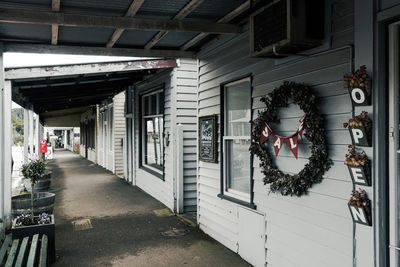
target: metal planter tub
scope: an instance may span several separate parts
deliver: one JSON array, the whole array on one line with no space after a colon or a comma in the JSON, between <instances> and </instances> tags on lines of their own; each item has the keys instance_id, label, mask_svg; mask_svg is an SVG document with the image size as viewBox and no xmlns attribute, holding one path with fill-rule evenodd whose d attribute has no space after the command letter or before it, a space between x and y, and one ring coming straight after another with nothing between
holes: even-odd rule
<instances>
[{"instance_id":1,"label":"metal planter tub","mask_svg":"<svg viewBox=\"0 0 400 267\"><path fill-rule=\"evenodd\" d=\"M41 192L37 192L39 193L35 193L34 206L34 215L38 215L44 212L52 215L53 211L55 198L55 193ZM31 207L31 203L30 194L22 194L24 195L19 195L12 197L12 212L13 218L25 212L30 211Z\"/></svg>"},{"instance_id":2,"label":"metal planter tub","mask_svg":"<svg viewBox=\"0 0 400 267\"><path fill-rule=\"evenodd\" d=\"M47 179L39 179L35 185L34 184L34 189L35 193L38 192L45 192L49 190L51 182L51 179L49 178L45 178Z\"/></svg>"}]
</instances>

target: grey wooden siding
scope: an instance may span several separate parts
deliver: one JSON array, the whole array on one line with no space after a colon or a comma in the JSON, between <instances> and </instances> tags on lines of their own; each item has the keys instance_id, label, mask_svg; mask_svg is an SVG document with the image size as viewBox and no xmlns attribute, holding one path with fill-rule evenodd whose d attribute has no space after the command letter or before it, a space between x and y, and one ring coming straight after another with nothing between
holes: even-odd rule
<instances>
[{"instance_id":1,"label":"grey wooden siding","mask_svg":"<svg viewBox=\"0 0 400 267\"><path fill-rule=\"evenodd\" d=\"M139 167L139 159L141 156L139 153L139 146L140 148L139 138L140 132L139 132L141 120L139 116L140 113L139 108L140 94L146 91L161 85L164 84L164 130L165 133L169 132L172 133L171 126L172 125L171 120L172 118L171 113L172 109L171 100L171 91L173 90L171 82L171 77L172 75L171 70L167 70L156 76L137 85L135 91L134 115L135 117L135 132L134 136L135 140L135 151L136 159L135 166L136 185L157 199L173 211L175 206L174 197L174 151L172 142L165 149L164 155L165 159L164 163L165 169L164 181Z\"/></svg>"},{"instance_id":2,"label":"grey wooden siding","mask_svg":"<svg viewBox=\"0 0 400 267\"><path fill-rule=\"evenodd\" d=\"M281 60L249 58L249 38L248 31L240 36L220 40L205 51L200 53L199 70L199 87L198 116L220 114L220 84L247 74L252 74L253 118L257 115L257 110L264 108L259 99L286 80L305 83L312 86L318 98L319 108L325 116L329 152L334 164L326 174L322 183L313 186L308 195L300 198L283 196L269 192L269 185L264 185L257 157L254 162L254 200L258 210L266 214L266 261L268 265L281 267L290 266L353 266L353 223L347 207L347 201L352 189L352 183L347 169L343 162L347 150L347 146L351 141L347 130L341 125L352 116L352 107L348 91L343 87L342 76L351 70L351 52L347 45L353 43L353 1L334 1L331 6L332 23L326 22L331 26L324 45L331 50L304 57L291 57ZM198 202L198 214L200 228L232 250L237 251L238 233L237 204L216 197L220 190L220 164L199 162L198 175L199 198ZM307 142L303 141L299 148L299 160L295 159L288 148L282 149L275 163L283 172L296 173L308 162L309 151ZM281 122L274 130L284 135L296 130L301 113L297 106L292 105L287 109L283 109L280 114Z\"/></svg>"},{"instance_id":3,"label":"grey wooden siding","mask_svg":"<svg viewBox=\"0 0 400 267\"><path fill-rule=\"evenodd\" d=\"M125 137L126 124L125 126L126 121L124 115L125 92L121 92L120 94L116 95L113 99L113 103L114 103L113 107L114 121L113 131L114 135L114 153L115 169L114 171L117 176L124 178L124 163L123 154L124 154L121 140Z\"/></svg>"},{"instance_id":4,"label":"grey wooden siding","mask_svg":"<svg viewBox=\"0 0 400 267\"><path fill-rule=\"evenodd\" d=\"M196 174L197 154L196 150L197 146L197 84L197 61L195 60L182 59L180 62L179 67L174 69L175 93L175 106L176 110L175 115L176 119L175 120L176 124L182 124L184 137L183 147L184 155L184 168L183 172L184 176L184 212L196 211L197 207L197 187Z\"/></svg>"}]
</instances>

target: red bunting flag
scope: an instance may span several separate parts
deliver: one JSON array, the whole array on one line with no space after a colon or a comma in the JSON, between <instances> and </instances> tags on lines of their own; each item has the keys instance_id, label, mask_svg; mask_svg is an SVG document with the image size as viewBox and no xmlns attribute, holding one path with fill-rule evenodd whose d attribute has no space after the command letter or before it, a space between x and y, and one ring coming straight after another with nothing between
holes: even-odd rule
<instances>
[{"instance_id":1,"label":"red bunting flag","mask_svg":"<svg viewBox=\"0 0 400 267\"><path fill-rule=\"evenodd\" d=\"M303 138L302 134L304 129L303 130L304 122L301 122L301 123L297 132L300 136L302 138Z\"/></svg>"},{"instance_id":2,"label":"red bunting flag","mask_svg":"<svg viewBox=\"0 0 400 267\"><path fill-rule=\"evenodd\" d=\"M268 139L272 132L269 126L265 123L262 129L260 140L261 145L262 144Z\"/></svg>"},{"instance_id":3,"label":"red bunting flag","mask_svg":"<svg viewBox=\"0 0 400 267\"><path fill-rule=\"evenodd\" d=\"M291 137L286 138L286 141L289 147L296 159L298 159L298 137L297 133Z\"/></svg>"},{"instance_id":4,"label":"red bunting flag","mask_svg":"<svg viewBox=\"0 0 400 267\"><path fill-rule=\"evenodd\" d=\"M300 125L296 132L293 135L289 136L280 136L275 134L271 129L267 123L265 122L261 129L260 142L260 144L263 144L272 134L273 138L273 146L275 153L276 157L277 157L282 146L286 142L289 147L289 148L297 160L298 158L298 137L299 135L302 139L302 135L304 130L304 121L307 114L306 112L299 121Z\"/></svg>"},{"instance_id":5,"label":"red bunting flag","mask_svg":"<svg viewBox=\"0 0 400 267\"><path fill-rule=\"evenodd\" d=\"M282 147L282 141L280 136L275 135L273 136L273 140L274 144L273 145L276 157L277 157L279 152Z\"/></svg>"}]
</instances>

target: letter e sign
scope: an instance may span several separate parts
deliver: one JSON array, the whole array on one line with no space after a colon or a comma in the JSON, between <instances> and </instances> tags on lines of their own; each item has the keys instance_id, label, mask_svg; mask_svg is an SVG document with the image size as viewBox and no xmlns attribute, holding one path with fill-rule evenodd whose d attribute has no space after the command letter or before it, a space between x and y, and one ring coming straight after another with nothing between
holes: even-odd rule
<instances>
[{"instance_id":1,"label":"letter e sign","mask_svg":"<svg viewBox=\"0 0 400 267\"><path fill-rule=\"evenodd\" d=\"M355 184L367 186L370 186L370 180L367 176L362 167L348 166L348 169L350 173L353 183Z\"/></svg>"}]
</instances>

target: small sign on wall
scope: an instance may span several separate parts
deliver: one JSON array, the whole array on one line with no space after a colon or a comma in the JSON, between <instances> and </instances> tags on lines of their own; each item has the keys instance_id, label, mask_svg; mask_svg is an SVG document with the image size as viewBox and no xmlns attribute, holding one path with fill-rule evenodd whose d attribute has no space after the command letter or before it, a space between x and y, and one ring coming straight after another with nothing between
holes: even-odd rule
<instances>
[{"instance_id":1,"label":"small sign on wall","mask_svg":"<svg viewBox=\"0 0 400 267\"><path fill-rule=\"evenodd\" d=\"M371 145L371 138L365 127L349 127L349 129L352 141L353 144L359 146L366 147L370 147Z\"/></svg>"},{"instance_id":2,"label":"small sign on wall","mask_svg":"<svg viewBox=\"0 0 400 267\"><path fill-rule=\"evenodd\" d=\"M368 92L364 89L366 88L357 87L353 87L348 89L354 106L366 106L370 105L370 98Z\"/></svg>"},{"instance_id":3,"label":"small sign on wall","mask_svg":"<svg viewBox=\"0 0 400 267\"><path fill-rule=\"evenodd\" d=\"M217 138L218 134L217 129L217 115L212 115L210 116L199 117L199 137L198 135L199 143L199 160L208 162L217 163L218 161Z\"/></svg>"},{"instance_id":4,"label":"small sign on wall","mask_svg":"<svg viewBox=\"0 0 400 267\"><path fill-rule=\"evenodd\" d=\"M372 226L372 222L367 208L366 206L359 206L348 204L352 218L355 223L364 224L362 225Z\"/></svg>"},{"instance_id":5,"label":"small sign on wall","mask_svg":"<svg viewBox=\"0 0 400 267\"><path fill-rule=\"evenodd\" d=\"M363 167L348 166L349 171L351 176L351 178L354 184L362 185L366 186L370 186L371 184L369 174L366 172L365 172Z\"/></svg>"}]
</instances>

